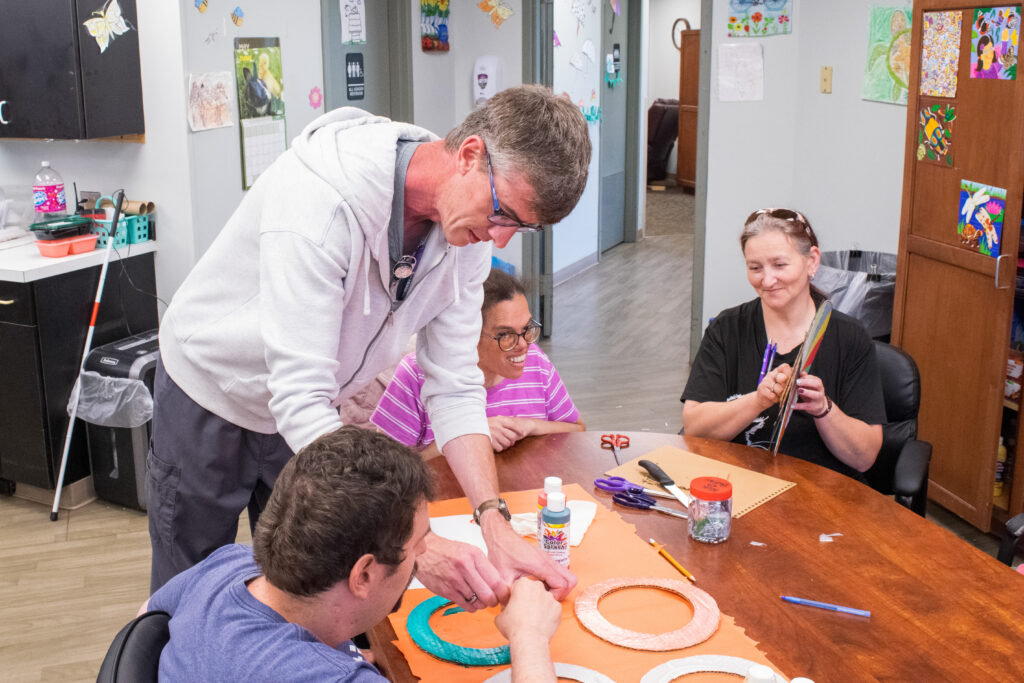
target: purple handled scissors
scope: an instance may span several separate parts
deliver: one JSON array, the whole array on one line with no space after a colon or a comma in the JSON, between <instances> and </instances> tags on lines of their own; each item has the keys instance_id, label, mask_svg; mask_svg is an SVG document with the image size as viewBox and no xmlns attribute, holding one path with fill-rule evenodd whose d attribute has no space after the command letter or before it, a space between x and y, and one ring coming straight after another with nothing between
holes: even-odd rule
<instances>
[{"instance_id":1,"label":"purple handled scissors","mask_svg":"<svg viewBox=\"0 0 1024 683\"><path fill-rule=\"evenodd\" d=\"M674 496L658 491L641 487L620 476L613 476L605 478L599 478L594 480L594 485L598 488L605 491L616 493L616 492L645 495L649 497L653 496L675 500Z\"/></svg>"},{"instance_id":2,"label":"purple handled scissors","mask_svg":"<svg viewBox=\"0 0 1024 683\"><path fill-rule=\"evenodd\" d=\"M627 507L644 510L655 510L665 514L684 519L688 519L688 514L665 507L656 504L654 499L642 493L637 494L633 493L619 492L613 494L613 498L614 502Z\"/></svg>"}]
</instances>

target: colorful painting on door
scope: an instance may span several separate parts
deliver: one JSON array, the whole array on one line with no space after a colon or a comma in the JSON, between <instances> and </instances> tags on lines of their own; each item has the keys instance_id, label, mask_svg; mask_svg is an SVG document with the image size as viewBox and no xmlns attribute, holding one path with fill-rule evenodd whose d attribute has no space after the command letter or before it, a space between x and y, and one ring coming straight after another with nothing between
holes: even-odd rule
<instances>
[{"instance_id":1,"label":"colorful painting on door","mask_svg":"<svg viewBox=\"0 0 1024 683\"><path fill-rule=\"evenodd\" d=\"M974 19L972 25L971 64L971 77L983 79L1015 80L1018 48L1018 36L1020 25L1020 6L1007 7L979 8L974 11Z\"/></svg>"},{"instance_id":2,"label":"colorful painting on door","mask_svg":"<svg viewBox=\"0 0 1024 683\"><path fill-rule=\"evenodd\" d=\"M908 6L894 7L871 6L869 11L868 44L861 98L867 100L906 105L908 93L912 7Z\"/></svg>"},{"instance_id":3,"label":"colorful painting on door","mask_svg":"<svg viewBox=\"0 0 1024 683\"><path fill-rule=\"evenodd\" d=\"M793 0L729 0L728 37L762 37L788 34L792 32Z\"/></svg>"},{"instance_id":4,"label":"colorful painting on door","mask_svg":"<svg viewBox=\"0 0 1024 683\"><path fill-rule=\"evenodd\" d=\"M982 254L995 258L999 255L1006 196L1006 190L967 180L962 180L959 203L959 217L957 230L961 245Z\"/></svg>"},{"instance_id":5,"label":"colorful painting on door","mask_svg":"<svg viewBox=\"0 0 1024 683\"><path fill-rule=\"evenodd\" d=\"M952 98L956 96L957 86L959 55L963 15L962 11L948 11L944 12L923 12L923 39L920 95Z\"/></svg>"},{"instance_id":6,"label":"colorful painting on door","mask_svg":"<svg viewBox=\"0 0 1024 683\"><path fill-rule=\"evenodd\" d=\"M917 160L922 161L931 161L951 168L953 164L952 149L952 127L956 118L955 107L951 104L925 104L920 111L918 133Z\"/></svg>"}]
</instances>

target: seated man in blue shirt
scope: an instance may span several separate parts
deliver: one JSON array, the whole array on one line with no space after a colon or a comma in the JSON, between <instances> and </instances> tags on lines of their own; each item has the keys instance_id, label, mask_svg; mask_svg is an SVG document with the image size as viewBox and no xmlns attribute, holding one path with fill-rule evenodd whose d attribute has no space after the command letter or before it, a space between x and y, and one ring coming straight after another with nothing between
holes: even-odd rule
<instances>
[{"instance_id":1,"label":"seated man in blue shirt","mask_svg":"<svg viewBox=\"0 0 1024 683\"><path fill-rule=\"evenodd\" d=\"M289 461L281 473L255 531L252 548L236 544L219 548L201 563L177 575L151 597L143 609L168 611L171 638L159 660L159 677L164 680L259 681L263 680L386 681L362 656L350 638L373 627L397 607L415 572L429 526L427 503L433 495L433 483L419 456L386 436L352 427L343 427L316 440ZM524 578L513 584L511 599L496 623L512 644L514 680L556 681L547 645L560 619L561 607L539 582Z\"/></svg>"}]
</instances>

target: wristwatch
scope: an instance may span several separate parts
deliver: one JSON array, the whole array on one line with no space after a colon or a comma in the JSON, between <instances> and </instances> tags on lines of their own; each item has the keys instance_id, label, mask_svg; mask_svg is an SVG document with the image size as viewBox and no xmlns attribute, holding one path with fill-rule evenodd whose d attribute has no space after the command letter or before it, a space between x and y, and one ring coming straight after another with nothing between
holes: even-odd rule
<instances>
[{"instance_id":1,"label":"wristwatch","mask_svg":"<svg viewBox=\"0 0 1024 683\"><path fill-rule=\"evenodd\" d=\"M480 518L483 513L490 509L497 509L507 522L511 520L511 515L509 511L505 500L501 497L493 499L487 500L481 503L473 512L473 518L475 523L480 524Z\"/></svg>"}]
</instances>

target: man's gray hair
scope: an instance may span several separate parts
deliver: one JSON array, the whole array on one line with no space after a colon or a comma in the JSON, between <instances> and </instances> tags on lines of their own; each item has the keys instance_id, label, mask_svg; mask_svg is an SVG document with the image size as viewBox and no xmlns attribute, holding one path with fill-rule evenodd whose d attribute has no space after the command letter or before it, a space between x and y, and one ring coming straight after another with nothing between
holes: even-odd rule
<instances>
[{"instance_id":1,"label":"man's gray hair","mask_svg":"<svg viewBox=\"0 0 1024 683\"><path fill-rule=\"evenodd\" d=\"M575 207L586 185L591 153L591 144L586 119L577 107L565 96L556 95L548 88L538 85L526 85L500 91L478 109L469 114L461 124L447 134L445 144L447 150L454 153L469 135L479 135L486 144L495 174L522 173L536 194L532 206L540 223L551 224L559 222Z\"/></svg>"}]
</instances>

